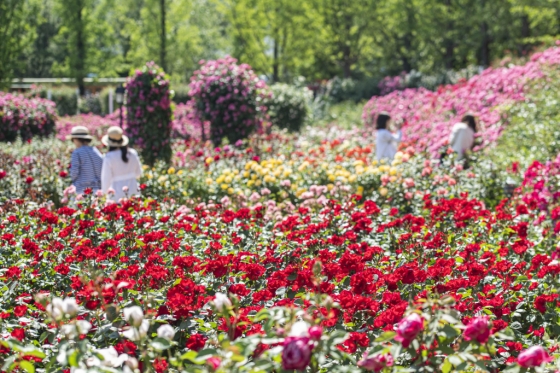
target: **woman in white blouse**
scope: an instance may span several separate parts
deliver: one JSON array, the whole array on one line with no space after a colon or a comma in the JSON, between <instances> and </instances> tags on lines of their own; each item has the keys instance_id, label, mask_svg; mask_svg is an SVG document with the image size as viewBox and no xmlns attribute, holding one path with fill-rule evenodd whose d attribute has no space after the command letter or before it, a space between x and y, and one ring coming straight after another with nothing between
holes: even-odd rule
<instances>
[{"instance_id":1,"label":"woman in white blouse","mask_svg":"<svg viewBox=\"0 0 560 373\"><path fill-rule=\"evenodd\" d=\"M376 154L378 160L385 159L392 160L397 152L397 145L400 143L402 134L401 135L400 125L397 125L397 131L395 135L388 130L391 122L391 117L386 113L382 112L377 116L376 125L377 132L376 143Z\"/></svg>"},{"instance_id":2,"label":"woman in white blouse","mask_svg":"<svg viewBox=\"0 0 560 373\"><path fill-rule=\"evenodd\" d=\"M454 151L457 155L457 159L460 160L465 157L465 153L473 148L474 144L474 139L477 128L476 123L474 116L467 114L462 119L460 123L458 123L453 126L449 141L450 146Z\"/></svg>"},{"instance_id":3,"label":"woman in white blouse","mask_svg":"<svg viewBox=\"0 0 560 373\"><path fill-rule=\"evenodd\" d=\"M124 135L121 128L114 126L108 129L107 134L101 140L104 145L110 148L104 159L101 174L101 179L102 189L104 193L108 192L110 188L114 190L115 195L110 198L118 201L118 199L138 194L138 184L137 180L142 174L142 167L137 153L134 149L128 148L129 138Z\"/></svg>"}]
</instances>

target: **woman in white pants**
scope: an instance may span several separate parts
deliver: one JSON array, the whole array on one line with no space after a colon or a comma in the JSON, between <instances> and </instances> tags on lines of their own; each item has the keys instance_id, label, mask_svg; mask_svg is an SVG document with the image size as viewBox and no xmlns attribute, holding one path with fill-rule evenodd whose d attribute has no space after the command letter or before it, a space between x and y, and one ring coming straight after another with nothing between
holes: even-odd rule
<instances>
[{"instance_id":1,"label":"woman in white pants","mask_svg":"<svg viewBox=\"0 0 560 373\"><path fill-rule=\"evenodd\" d=\"M124 135L121 128L114 126L108 129L107 133L101 140L103 144L110 149L104 158L101 174L101 179L102 189L104 193L108 193L109 189L113 189L115 194L109 198L116 200L138 194L138 184L137 180L142 174L142 167L137 153L134 149L128 148L129 138Z\"/></svg>"}]
</instances>

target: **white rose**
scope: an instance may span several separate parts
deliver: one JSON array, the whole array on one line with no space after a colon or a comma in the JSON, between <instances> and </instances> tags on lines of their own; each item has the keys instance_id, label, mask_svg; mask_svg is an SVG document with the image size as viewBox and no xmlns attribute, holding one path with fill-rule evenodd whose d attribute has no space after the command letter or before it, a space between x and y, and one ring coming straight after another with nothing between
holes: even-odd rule
<instances>
[{"instance_id":1,"label":"white rose","mask_svg":"<svg viewBox=\"0 0 560 373\"><path fill-rule=\"evenodd\" d=\"M173 338L175 334L173 327L168 324L164 324L159 327L157 331L157 336L160 338L167 339L165 340L171 341Z\"/></svg>"},{"instance_id":2,"label":"white rose","mask_svg":"<svg viewBox=\"0 0 560 373\"><path fill-rule=\"evenodd\" d=\"M308 331L310 327L310 326L307 322L303 321L296 321L292 326L290 330L289 336L292 337L307 337L309 336Z\"/></svg>"},{"instance_id":3,"label":"white rose","mask_svg":"<svg viewBox=\"0 0 560 373\"><path fill-rule=\"evenodd\" d=\"M137 306L134 306L126 308L123 311L124 315L124 319L130 324L135 327L139 327L142 323L144 318L144 316L143 312L141 308Z\"/></svg>"},{"instance_id":4,"label":"white rose","mask_svg":"<svg viewBox=\"0 0 560 373\"><path fill-rule=\"evenodd\" d=\"M74 298L65 298L63 302L63 307L64 313L68 315L69 317L73 317L77 315L79 310L79 307L76 302Z\"/></svg>"},{"instance_id":5,"label":"white rose","mask_svg":"<svg viewBox=\"0 0 560 373\"><path fill-rule=\"evenodd\" d=\"M61 320L64 316L65 313L64 308L64 302L61 298L55 297L50 304L46 306L46 311L47 313L52 319L57 320Z\"/></svg>"},{"instance_id":6,"label":"white rose","mask_svg":"<svg viewBox=\"0 0 560 373\"><path fill-rule=\"evenodd\" d=\"M223 312L228 309L227 308L232 306L232 304L229 298L224 294L219 292L215 294L215 298L213 302L218 312Z\"/></svg>"},{"instance_id":7,"label":"white rose","mask_svg":"<svg viewBox=\"0 0 560 373\"><path fill-rule=\"evenodd\" d=\"M103 360L101 361L101 365L107 367L113 367L113 368L121 366L128 358L128 355L124 354L118 355L118 353L114 347L107 348L101 349L96 350L96 353L102 356Z\"/></svg>"},{"instance_id":8,"label":"white rose","mask_svg":"<svg viewBox=\"0 0 560 373\"><path fill-rule=\"evenodd\" d=\"M141 324L138 328L132 327L122 333L124 337L128 338L132 341L138 341L146 337L150 324L148 320L143 320Z\"/></svg>"},{"instance_id":9,"label":"white rose","mask_svg":"<svg viewBox=\"0 0 560 373\"><path fill-rule=\"evenodd\" d=\"M81 335L85 335L89 332L92 327L92 324L89 322L85 320L78 320L76 323L76 327L79 334Z\"/></svg>"}]
</instances>

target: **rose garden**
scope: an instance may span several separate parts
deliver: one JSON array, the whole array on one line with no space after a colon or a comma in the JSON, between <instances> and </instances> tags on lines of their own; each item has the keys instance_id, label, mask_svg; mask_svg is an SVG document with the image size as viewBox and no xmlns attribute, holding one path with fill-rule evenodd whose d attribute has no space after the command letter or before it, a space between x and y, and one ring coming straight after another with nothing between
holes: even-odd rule
<instances>
[{"instance_id":1,"label":"rose garden","mask_svg":"<svg viewBox=\"0 0 560 373\"><path fill-rule=\"evenodd\" d=\"M70 144L64 139L74 125L84 125L99 139L107 127L119 124L119 114L58 116L54 102L31 95L0 93L0 258L0 371L38 372L360 372L560 372L560 130L560 47L553 47L537 53L516 65L490 68L473 77L430 91L423 89L395 89L364 104L361 125L346 126L335 119L318 126L311 117L312 94L305 88L265 84L249 66L229 57L202 63L191 79L188 103L173 104L173 88L163 71L152 62L135 71L125 84L124 127L144 164L139 194L111 204L103 193L87 190L78 196L69 186ZM457 162L451 153L440 161L452 124L469 111L478 117L477 145L467 164ZM403 123L403 140L393 162L376 161L373 118L384 110Z\"/></svg>"}]
</instances>

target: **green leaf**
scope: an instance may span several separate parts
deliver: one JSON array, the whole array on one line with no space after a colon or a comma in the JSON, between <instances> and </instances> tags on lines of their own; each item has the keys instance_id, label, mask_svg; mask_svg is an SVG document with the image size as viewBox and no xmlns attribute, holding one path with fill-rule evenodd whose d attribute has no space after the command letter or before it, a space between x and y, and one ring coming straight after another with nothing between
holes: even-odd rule
<instances>
[{"instance_id":1,"label":"green leaf","mask_svg":"<svg viewBox=\"0 0 560 373\"><path fill-rule=\"evenodd\" d=\"M163 338L156 338L150 342L151 347L153 348L157 351L162 351L166 350L171 347L171 345L169 341Z\"/></svg>"},{"instance_id":2,"label":"green leaf","mask_svg":"<svg viewBox=\"0 0 560 373\"><path fill-rule=\"evenodd\" d=\"M445 360L448 360L453 366L457 366L461 364L462 363L462 359L459 357L455 355L451 355Z\"/></svg>"},{"instance_id":3,"label":"green leaf","mask_svg":"<svg viewBox=\"0 0 560 373\"><path fill-rule=\"evenodd\" d=\"M146 246L146 244L142 241L138 239L135 240L135 241L138 246L142 248Z\"/></svg>"},{"instance_id":4,"label":"green leaf","mask_svg":"<svg viewBox=\"0 0 560 373\"><path fill-rule=\"evenodd\" d=\"M29 361L25 360L23 360L18 363L20 367L21 368L27 372L29 373L33 373L35 372L35 368L33 364Z\"/></svg>"},{"instance_id":5,"label":"green leaf","mask_svg":"<svg viewBox=\"0 0 560 373\"><path fill-rule=\"evenodd\" d=\"M388 331L383 333L375 339L375 342L383 342L391 340L395 337L396 333L397 332L389 331Z\"/></svg>"},{"instance_id":6,"label":"green leaf","mask_svg":"<svg viewBox=\"0 0 560 373\"><path fill-rule=\"evenodd\" d=\"M453 367L453 366L449 360L450 359L445 359L444 363L441 369L442 369L442 373L449 373Z\"/></svg>"}]
</instances>

